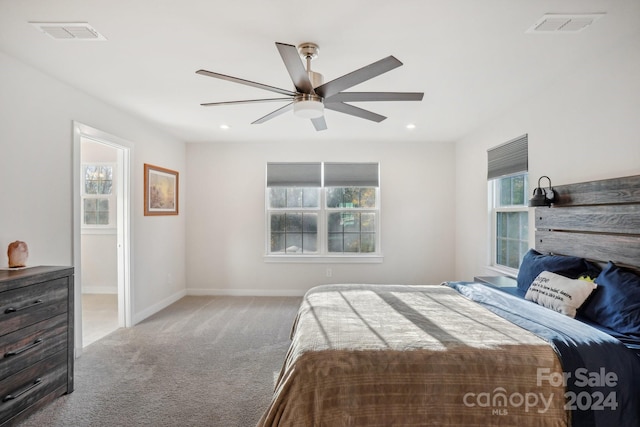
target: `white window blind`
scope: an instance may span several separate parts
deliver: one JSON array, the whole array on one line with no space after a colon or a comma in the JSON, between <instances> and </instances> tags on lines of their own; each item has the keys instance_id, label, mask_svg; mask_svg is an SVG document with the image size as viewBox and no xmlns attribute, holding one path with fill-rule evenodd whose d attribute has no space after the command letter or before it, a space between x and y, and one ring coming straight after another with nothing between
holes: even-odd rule
<instances>
[{"instance_id":1,"label":"white window blind","mask_svg":"<svg viewBox=\"0 0 640 427\"><path fill-rule=\"evenodd\" d=\"M321 162L314 163L267 163L267 187L321 187Z\"/></svg>"},{"instance_id":2,"label":"white window blind","mask_svg":"<svg viewBox=\"0 0 640 427\"><path fill-rule=\"evenodd\" d=\"M488 150L488 180L494 179L500 177L528 171L528 135L526 134L501 145Z\"/></svg>"},{"instance_id":3,"label":"white window blind","mask_svg":"<svg viewBox=\"0 0 640 427\"><path fill-rule=\"evenodd\" d=\"M379 187L379 168L378 163L324 163L324 185L327 187Z\"/></svg>"}]
</instances>

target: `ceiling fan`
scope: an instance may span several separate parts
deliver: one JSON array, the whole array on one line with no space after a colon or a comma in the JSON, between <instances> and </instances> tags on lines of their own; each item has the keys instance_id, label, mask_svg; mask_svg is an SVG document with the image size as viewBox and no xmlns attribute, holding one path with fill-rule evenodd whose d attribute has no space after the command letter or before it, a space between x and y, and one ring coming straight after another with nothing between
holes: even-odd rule
<instances>
[{"instance_id":1,"label":"ceiling fan","mask_svg":"<svg viewBox=\"0 0 640 427\"><path fill-rule=\"evenodd\" d=\"M311 70L311 61L318 56L319 46L313 43L304 43L297 46L277 42L275 43L295 87L294 91L275 87L243 79L205 70L197 70L198 74L242 84L277 93L285 97L205 103L201 106L215 106L237 104L290 101L288 104L256 120L251 124L260 124L291 110L298 116L310 119L317 131L326 130L327 126L324 116L324 108L380 123L386 117L352 105L346 102L397 101L421 101L424 93L410 92L344 92L342 91L403 65L400 61L393 56L389 56L324 84L323 75ZM306 71L303 63L302 58L306 59Z\"/></svg>"}]
</instances>

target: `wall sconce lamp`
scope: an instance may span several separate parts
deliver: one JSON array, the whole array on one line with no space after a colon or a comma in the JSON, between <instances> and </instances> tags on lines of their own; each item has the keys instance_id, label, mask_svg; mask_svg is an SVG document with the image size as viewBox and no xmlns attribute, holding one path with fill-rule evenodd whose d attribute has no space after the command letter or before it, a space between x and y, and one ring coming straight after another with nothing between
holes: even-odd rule
<instances>
[{"instance_id":1,"label":"wall sconce lamp","mask_svg":"<svg viewBox=\"0 0 640 427\"><path fill-rule=\"evenodd\" d=\"M546 206L550 207L555 200L555 193L552 187L551 181L548 176L541 176L538 181L538 185L533 192L533 196L529 202L529 206L532 207ZM544 177L549 181L549 185L548 189L542 189L540 182Z\"/></svg>"}]
</instances>

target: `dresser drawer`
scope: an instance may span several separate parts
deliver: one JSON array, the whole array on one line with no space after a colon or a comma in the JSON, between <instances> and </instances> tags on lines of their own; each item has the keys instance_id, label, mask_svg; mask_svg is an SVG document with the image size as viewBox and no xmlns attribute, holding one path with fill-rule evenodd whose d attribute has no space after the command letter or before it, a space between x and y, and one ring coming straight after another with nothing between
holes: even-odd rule
<instances>
[{"instance_id":1,"label":"dresser drawer","mask_svg":"<svg viewBox=\"0 0 640 427\"><path fill-rule=\"evenodd\" d=\"M0 425L46 396L52 393L62 394L66 391L67 356L66 352L62 351L29 367L5 379L0 382Z\"/></svg>"},{"instance_id":2,"label":"dresser drawer","mask_svg":"<svg viewBox=\"0 0 640 427\"><path fill-rule=\"evenodd\" d=\"M54 280L0 293L0 336L39 322L67 311L68 299L68 278L62 278Z\"/></svg>"},{"instance_id":3,"label":"dresser drawer","mask_svg":"<svg viewBox=\"0 0 640 427\"><path fill-rule=\"evenodd\" d=\"M67 314L62 314L3 336L0 342L0 380L31 365L36 362L52 355L67 348Z\"/></svg>"}]
</instances>

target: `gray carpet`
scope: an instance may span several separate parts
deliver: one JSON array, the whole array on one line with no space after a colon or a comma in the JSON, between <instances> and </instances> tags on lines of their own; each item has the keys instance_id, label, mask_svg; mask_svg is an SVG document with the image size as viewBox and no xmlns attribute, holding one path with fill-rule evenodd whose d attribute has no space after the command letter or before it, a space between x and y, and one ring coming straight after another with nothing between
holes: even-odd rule
<instances>
[{"instance_id":1,"label":"gray carpet","mask_svg":"<svg viewBox=\"0 0 640 427\"><path fill-rule=\"evenodd\" d=\"M270 402L274 384L274 376L279 372L289 344L289 331L302 298L286 297L186 297L132 328L119 330L84 349L83 355L76 360L74 393L61 397L23 422L22 426L201 426L241 427L254 426Z\"/></svg>"}]
</instances>

